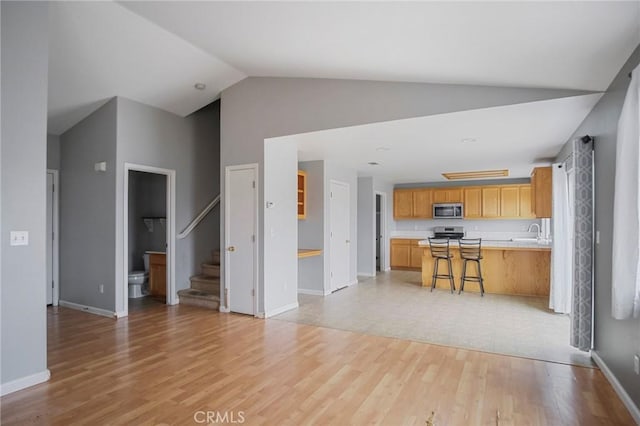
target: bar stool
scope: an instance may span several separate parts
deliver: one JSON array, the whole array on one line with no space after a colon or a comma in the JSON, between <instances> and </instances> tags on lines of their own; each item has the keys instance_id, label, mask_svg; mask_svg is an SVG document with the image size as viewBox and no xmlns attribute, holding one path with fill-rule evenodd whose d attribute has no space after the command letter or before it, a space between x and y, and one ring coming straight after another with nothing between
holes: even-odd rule
<instances>
[{"instance_id":1,"label":"bar stool","mask_svg":"<svg viewBox=\"0 0 640 426\"><path fill-rule=\"evenodd\" d=\"M455 290L455 287L453 275L452 262L451 263L452 256L449 249L449 238L438 238L430 237L429 242L431 254L434 259L434 266L431 291L435 288L437 279L449 279L452 294ZM448 268L448 274L438 274L439 263L441 260L446 261Z\"/></svg>"},{"instance_id":2,"label":"bar stool","mask_svg":"<svg viewBox=\"0 0 640 426\"><path fill-rule=\"evenodd\" d=\"M464 285L465 281L469 281L478 282L480 287L481 296L484 295L483 279L481 269L481 238L476 239L459 239L459 245L460 253L463 264L459 294L464 290ZM476 262L477 266L477 276L473 276L467 275L467 261Z\"/></svg>"}]
</instances>

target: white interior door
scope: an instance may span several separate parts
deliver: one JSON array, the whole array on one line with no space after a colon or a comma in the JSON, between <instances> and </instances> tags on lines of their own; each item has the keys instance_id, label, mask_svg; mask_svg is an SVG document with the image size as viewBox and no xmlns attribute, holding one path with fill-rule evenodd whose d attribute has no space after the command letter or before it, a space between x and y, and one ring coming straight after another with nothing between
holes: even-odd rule
<instances>
[{"instance_id":1,"label":"white interior door","mask_svg":"<svg viewBox=\"0 0 640 426\"><path fill-rule=\"evenodd\" d=\"M330 186L330 280L331 292L349 285L350 265L350 231L349 226L350 216L349 201L350 203L349 190L349 185L345 183L335 181L331 181Z\"/></svg>"},{"instance_id":2,"label":"white interior door","mask_svg":"<svg viewBox=\"0 0 640 426\"><path fill-rule=\"evenodd\" d=\"M53 173L47 173L46 214L46 281L45 285L46 289L46 303L48 305L53 303L53 256L53 237L54 239L53 230L54 188L54 178Z\"/></svg>"},{"instance_id":3,"label":"white interior door","mask_svg":"<svg viewBox=\"0 0 640 426\"><path fill-rule=\"evenodd\" d=\"M225 240L225 276L226 286L229 290L229 307L232 312L255 315L256 249L256 218L257 212L256 187L256 177L257 169L253 166L226 167L225 218L226 223Z\"/></svg>"}]
</instances>

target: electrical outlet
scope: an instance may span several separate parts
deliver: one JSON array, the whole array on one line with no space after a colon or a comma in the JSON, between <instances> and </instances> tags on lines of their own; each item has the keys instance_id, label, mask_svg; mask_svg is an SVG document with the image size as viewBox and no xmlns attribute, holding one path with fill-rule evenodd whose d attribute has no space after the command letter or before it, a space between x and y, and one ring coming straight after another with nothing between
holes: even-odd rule
<instances>
[{"instance_id":1,"label":"electrical outlet","mask_svg":"<svg viewBox=\"0 0 640 426\"><path fill-rule=\"evenodd\" d=\"M99 291L102 295L104 292L104 285L100 284L102 285L99 285Z\"/></svg>"},{"instance_id":2,"label":"electrical outlet","mask_svg":"<svg viewBox=\"0 0 640 426\"><path fill-rule=\"evenodd\" d=\"M634 354L634 371L636 375L640 375L640 355L636 354L635 356Z\"/></svg>"}]
</instances>

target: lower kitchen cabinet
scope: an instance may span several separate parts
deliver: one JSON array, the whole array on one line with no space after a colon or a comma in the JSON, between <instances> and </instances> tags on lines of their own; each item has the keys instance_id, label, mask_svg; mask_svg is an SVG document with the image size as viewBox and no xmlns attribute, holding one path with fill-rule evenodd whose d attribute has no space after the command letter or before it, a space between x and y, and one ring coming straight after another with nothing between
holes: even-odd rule
<instances>
[{"instance_id":1,"label":"lower kitchen cabinet","mask_svg":"<svg viewBox=\"0 0 640 426\"><path fill-rule=\"evenodd\" d=\"M412 239L398 238L396 239L391 239L390 263L391 269L408 270L421 270L422 262L423 248L418 245L419 239Z\"/></svg>"}]
</instances>

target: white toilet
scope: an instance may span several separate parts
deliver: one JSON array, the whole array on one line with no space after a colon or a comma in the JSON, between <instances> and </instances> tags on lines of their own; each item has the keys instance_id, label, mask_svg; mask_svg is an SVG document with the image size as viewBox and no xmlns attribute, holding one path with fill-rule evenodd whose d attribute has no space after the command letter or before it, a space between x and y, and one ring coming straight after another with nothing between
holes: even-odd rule
<instances>
[{"instance_id":1,"label":"white toilet","mask_svg":"<svg viewBox=\"0 0 640 426\"><path fill-rule=\"evenodd\" d=\"M128 298L138 298L142 297L146 295L146 285L148 281L149 261L149 254L144 253L143 258L145 271L131 271L128 275Z\"/></svg>"}]
</instances>

